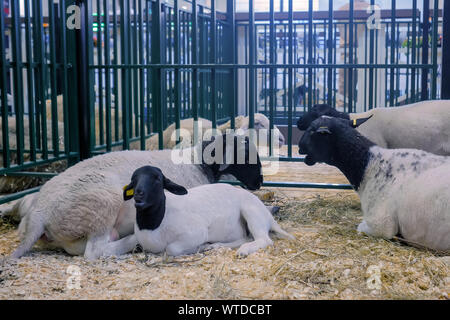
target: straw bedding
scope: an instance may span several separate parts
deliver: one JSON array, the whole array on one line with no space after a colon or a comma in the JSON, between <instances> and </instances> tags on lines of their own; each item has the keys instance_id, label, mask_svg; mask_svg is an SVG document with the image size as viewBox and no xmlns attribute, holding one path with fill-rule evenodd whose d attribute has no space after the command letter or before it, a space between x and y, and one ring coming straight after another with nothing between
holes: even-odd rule
<instances>
[{"instance_id":1,"label":"straw bedding","mask_svg":"<svg viewBox=\"0 0 450 320\"><path fill-rule=\"evenodd\" d=\"M356 227L361 220L360 204L357 195L351 191L332 191L273 189L266 189L256 192L268 204L282 207L276 217L281 226L296 236L297 240L275 240L274 246L245 258L237 258L233 249L220 249L184 257L174 258L137 252L118 258L110 258L89 262L82 257L71 257L60 251L48 251L43 248L36 246L32 253L14 263L0 263L0 299L447 299L450 292L450 255L443 253L438 253L412 247L397 241L387 241L357 234ZM283 180L283 174L289 181L309 181L346 183L345 179L333 168L322 166L307 169L301 164L285 164L278 176L268 180ZM8 220L0 220L0 256L8 255L18 244L16 226ZM67 287L73 277L73 266L78 267L80 288Z\"/></svg>"}]
</instances>

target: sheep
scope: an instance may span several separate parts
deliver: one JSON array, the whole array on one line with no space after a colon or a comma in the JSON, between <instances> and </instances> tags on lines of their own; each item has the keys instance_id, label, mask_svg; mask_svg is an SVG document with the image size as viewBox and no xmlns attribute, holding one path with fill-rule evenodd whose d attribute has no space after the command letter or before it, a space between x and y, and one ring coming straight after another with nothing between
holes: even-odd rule
<instances>
[{"instance_id":1,"label":"sheep","mask_svg":"<svg viewBox=\"0 0 450 320\"><path fill-rule=\"evenodd\" d=\"M355 130L353 121L323 116L313 121L299 142L299 153L306 155L305 164L311 166L318 162L324 162L340 169L354 187L360 198L363 212L363 221L358 227L358 231L372 236L391 239L400 234L407 242L440 251L450 250L450 157L440 156L414 149L386 149L378 146Z\"/></svg>"},{"instance_id":2,"label":"sheep","mask_svg":"<svg viewBox=\"0 0 450 320\"><path fill-rule=\"evenodd\" d=\"M269 230L284 238L294 239L294 237L281 229L265 206L256 196L245 190L224 184L203 185L188 190L166 178L160 169L152 166L145 166L136 170L131 177L131 181L124 189L123 197L125 201L133 199L136 209L136 222L134 226L134 234L117 242L117 247L107 253L119 255L132 250L137 242L147 251L154 253L164 252L172 256L186 255L209 249L221 247L239 248L236 253L243 257L273 244L269 236ZM247 238L247 229L254 240L249 242Z\"/></svg>"},{"instance_id":3,"label":"sheep","mask_svg":"<svg viewBox=\"0 0 450 320\"><path fill-rule=\"evenodd\" d=\"M189 188L215 182L223 175L230 174L243 183L248 189L255 190L260 188L262 183L261 163L254 146L247 137L231 136L220 136L186 151L203 155L222 154L227 162L222 164L205 156L200 164L190 164L184 163L174 164L172 150L152 151L128 151L114 152L97 156L79 163L47 182L37 194L27 199L29 204L24 207L31 211L25 214L19 212L23 217L19 227L21 243L11 257L18 258L25 254L42 235L52 243L53 247L60 247L73 255L83 255L89 259L97 257L96 252L103 247L102 243L107 240L113 241L133 233L135 215L129 203L124 203L122 197L122 188L136 169L146 165L156 165L162 168L172 180L183 184ZM245 163L238 162L244 153ZM225 145L219 138L226 139ZM232 145L227 144L231 139Z\"/></svg>"},{"instance_id":4,"label":"sheep","mask_svg":"<svg viewBox=\"0 0 450 320\"><path fill-rule=\"evenodd\" d=\"M357 130L364 136L379 146L385 148L393 149L398 148L406 148L419 149L439 155L450 155L450 101L442 100L437 101L426 101L401 107L391 108L376 108L364 113L350 114L336 111L327 105L316 105L302 117L298 120L297 125L300 130L306 130L313 121L323 115L358 121L358 119L363 120L372 117L369 122L368 120Z\"/></svg>"},{"instance_id":5,"label":"sheep","mask_svg":"<svg viewBox=\"0 0 450 320\"><path fill-rule=\"evenodd\" d=\"M163 133L163 145L165 149L171 149L176 146L175 125L173 122ZM254 129L258 132L262 129L269 130L270 128L270 120L264 115L259 113L255 113ZM247 132L249 128L249 117L239 116L235 118L235 129L241 129L245 132ZM180 128L188 131L191 137L193 136L194 126L194 119L192 118L180 120ZM203 131L198 133L202 137L206 130L212 129L212 122L206 119L200 118L198 120L198 127ZM147 150L154 150L158 149L158 134L156 134L147 140L146 147ZM276 126L274 126L275 136L278 136L278 142L279 148L285 144L285 138ZM227 129L231 129L231 120L216 128L220 132L225 133ZM181 138L182 146L186 147L190 147L190 142L185 142ZM211 136L205 135L205 140L208 140Z\"/></svg>"}]
</instances>

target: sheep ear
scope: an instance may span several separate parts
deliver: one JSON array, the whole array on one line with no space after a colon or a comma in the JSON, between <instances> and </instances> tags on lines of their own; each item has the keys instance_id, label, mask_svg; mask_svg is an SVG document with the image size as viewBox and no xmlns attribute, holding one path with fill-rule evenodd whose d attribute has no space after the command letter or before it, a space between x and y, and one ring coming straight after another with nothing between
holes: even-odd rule
<instances>
[{"instance_id":1,"label":"sheep ear","mask_svg":"<svg viewBox=\"0 0 450 320\"><path fill-rule=\"evenodd\" d=\"M131 184L130 184L123 187L123 195L124 201L127 201L134 197L134 186Z\"/></svg>"},{"instance_id":2,"label":"sheep ear","mask_svg":"<svg viewBox=\"0 0 450 320\"><path fill-rule=\"evenodd\" d=\"M374 116L372 115L369 117L365 118L361 118L350 120L350 126L354 128L358 128L359 126L363 124L371 118Z\"/></svg>"},{"instance_id":3,"label":"sheep ear","mask_svg":"<svg viewBox=\"0 0 450 320\"><path fill-rule=\"evenodd\" d=\"M184 195L188 193L188 191L184 187L177 184L168 179L169 178L164 177L163 179L164 187L166 190L174 194L179 195Z\"/></svg>"},{"instance_id":4,"label":"sheep ear","mask_svg":"<svg viewBox=\"0 0 450 320\"><path fill-rule=\"evenodd\" d=\"M328 127L324 126L319 128L315 131L318 133L323 134L332 134L332 133Z\"/></svg>"}]
</instances>

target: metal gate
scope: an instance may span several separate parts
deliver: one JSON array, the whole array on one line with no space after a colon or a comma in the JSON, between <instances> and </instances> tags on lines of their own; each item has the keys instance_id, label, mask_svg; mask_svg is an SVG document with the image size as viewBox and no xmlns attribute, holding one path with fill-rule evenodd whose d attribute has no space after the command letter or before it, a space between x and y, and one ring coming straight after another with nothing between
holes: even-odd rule
<instances>
[{"instance_id":1,"label":"metal gate","mask_svg":"<svg viewBox=\"0 0 450 320\"><path fill-rule=\"evenodd\" d=\"M118 149L145 148L145 141L159 132L159 147L163 146L162 131L173 122L178 127L181 119L203 117L211 120L214 127L230 118L233 129L235 115L242 114L250 116L250 128L254 127L254 114L259 111L269 117L272 126L285 125L288 138L288 153L280 161L303 161L293 155L293 134L295 119L315 103L327 103L350 113L381 106L395 106L422 100L439 98L442 20L438 0L433 0L433 11L428 0L410 2L407 8L400 8L395 0L390 1L390 8L378 10L374 0L368 0L366 9L356 8L352 0L341 10L330 0L325 8L314 9L314 1L267 0L267 12L258 12L254 0L168 0L0 0L0 49L2 164L0 174L14 176L52 176L52 173L28 171L38 166L63 161L71 165L94 155ZM349 185L268 182L266 186L281 186L350 189ZM1 198L0 204L38 190L38 188ZM306 4L306 11L294 11L299 2Z\"/></svg>"}]
</instances>

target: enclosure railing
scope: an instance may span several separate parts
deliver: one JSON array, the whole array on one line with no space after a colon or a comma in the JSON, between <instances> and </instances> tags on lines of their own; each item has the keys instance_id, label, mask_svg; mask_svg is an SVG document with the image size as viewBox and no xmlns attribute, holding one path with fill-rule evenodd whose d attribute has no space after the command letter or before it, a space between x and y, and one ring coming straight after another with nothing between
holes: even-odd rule
<instances>
[{"instance_id":1,"label":"enclosure railing","mask_svg":"<svg viewBox=\"0 0 450 320\"><path fill-rule=\"evenodd\" d=\"M275 12L273 0L267 13L255 12L254 0L249 0L249 12L236 12L236 0L226 0L226 6L218 10L218 0L206 6L205 1L119 0L11 0L8 8L0 1L0 31L2 35L0 65L2 156L1 175L49 177L49 172L34 172L38 166L65 161L70 165L97 154L124 149L145 149L147 142L155 133L159 133L158 146L163 147L163 130L172 123L179 129L181 119L202 117L212 120L213 129L229 118L234 129L237 114L249 115L249 127L254 128L254 114L260 112L268 115L271 129L276 125L287 125L287 155L276 160L287 161L303 161L293 155L295 119L315 103L327 103L339 109L352 112L383 106L395 106L422 100L439 98L441 49L439 35L442 22L439 1L433 0L433 11L428 0L422 0L423 11L419 11L418 0L413 0L409 9L397 9L395 0L387 10L355 10L353 0L342 12L329 0L328 11L314 11L310 0L308 12L293 12L293 0L289 0L288 12ZM269 182L265 185L328 188L352 188L348 185ZM370 0L367 5L375 5L375 0Z\"/></svg>"}]
</instances>

